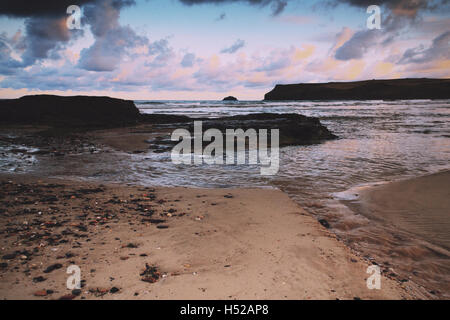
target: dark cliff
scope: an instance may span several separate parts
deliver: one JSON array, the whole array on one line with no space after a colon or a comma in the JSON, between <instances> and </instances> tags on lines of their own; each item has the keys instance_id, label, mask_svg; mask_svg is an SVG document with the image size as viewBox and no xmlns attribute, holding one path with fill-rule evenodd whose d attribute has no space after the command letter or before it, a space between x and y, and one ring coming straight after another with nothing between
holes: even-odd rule
<instances>
[{"instance_id":1,"label":"dark cliff","mask_svg":"<svg viewBox=\"0 0 450 320\"><path fill-rule=\"evenodd\" d=\"M35 95L31 96L25 96L18 99L0 100L0 123L5 124L34 124L43 125L81 127L101 126L110 127L133 124L139 119L140 113L132 101L111 98L109 97L75 96L68 97L48 95Z\"/></svg>"},{"instance_id":2,"label":"dark cliff","mask_svg":"<svg viewBox=\"0 0 450 320\"><path fill-rule=\"evenodd\" d=\"M375 80L351 82L339 82L304 84L298 84L276 85L273 90L266 94L264 100L271 100L275 101L286 100L384 100L407 99L450 99L450 79L429 79L424 78L420 79Z\"/></svg>"}]
</instances>

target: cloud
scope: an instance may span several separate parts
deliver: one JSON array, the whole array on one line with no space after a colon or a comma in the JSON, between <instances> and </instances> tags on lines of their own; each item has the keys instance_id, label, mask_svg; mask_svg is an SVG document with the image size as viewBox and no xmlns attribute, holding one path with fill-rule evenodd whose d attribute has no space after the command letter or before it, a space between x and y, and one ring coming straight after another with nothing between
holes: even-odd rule
<instances>
[{"instance_id":1,"label":"cloud","mask_svg":"<svg viewBox=\"0 0 450 320\"><path fill-rule=\"evenodd\" d=\"M7 75L14 74L18 68L21 68L23 64L20 60L20 55L24 52L25 48L24 39L21 32L17 31L11 38L7 36L6 32L0 33L0 74Z\"/></svg>"},{"instance_id":2,"label":"cloud","mask_svg":"<svg viewBox=\"0 0 450 320\"><path fill-rule=\"evenodd\" d=\"M288 0L178 0L182 3L189 6L203 4L214 4L218 5L223 4L240 2L255 6L262 7L270 6L272 10L272 15L276 16L283 12L287 4Z\"/></svg>"},{"instance_id":3,"label":"cloud","mask_svg":"<svg viewBox=\"0 0 450 320\"><path fill-rule=\"evenodd\" d=\"M244 40L238 39L237 39L234 44L233 43L230 47L222 49L220 52L223 53L227 53L232 54L236 52L240 49L244 47L246 43L245 42Z\"/></svg>"},{"instance_id":4,"label":"cloud","mask_svg":"<svg viewBox=\"0 0 450 320\"><path fill-rule=\"evenodd\" d=\"M221 13L217 19L216 17L216 21L221 21L225 19L226 17L226 13Z\"/></svg>"},{"instance_id":5,"label":"cloud","mask_svg":"<svg viewBox=\"0 0 450 320\"><path fill-rule=\"evenodd\" d=\"M95 39L91 47L82 50L80 56L78 66L83 69L91 71L113 71L121 63L128 52L134 48L148 44L148 39L138 35L128 26L122 26L119 24L120 10L123 6L131 4L133 2L118 2L115 0L103 0L93 4L85 5L83 23L90 24L90 29Z\"/></svg>"},{"instance_id":6,"label":"cloud","mask_svg":"<svg viewBox=\"0 0 450 320\"><path fill-rule=\"evenodd\" d=\"M335 51L335 58L342 61L354 59L361 59L371 50L376 48L380 49L394 42L403 34L415 26L421 19L419 12L422 10L435 10L437 4L441 4L445 7L450 1L446 0L437 1L417 0L412 1L396 0L390 1L380 1L378 5L384 5L387 11L382 14L381 30L373 29L374 30L365 29L355 32L352 37ZM335 2L336 4L343 3L364 8L372 2L369 0L341 0Z\"/></svg>"},{"instance_id":7,"label":"cloud","mask_svg":"<svg viewBox=\"0 0 450 320\"><path fill-rule=\"evenodd\" d=\"M279 1L273 1L271 7L273 11L272 14L274 16L276 16L283 12L285 8L287 5L287 1L277 0Z\"/></svg>"},{"instance_id":8,"label":"cloud","mask_svg":"<svg viewBox=\"0 0 450 320\"><path fill-rule=\"evenodd\" d=\"M104 35L97 38L92 46L81 51L80 58L78 65L81 68L90 71L114 71L122 61L125 55L127 55L129 49L140 45L144 45L147 43L147 39L136 35L130 27L126 26L112 29Z\"/></svg>"},{"instance_id":9,"label":"cloud","mask_svg":"<svg viewBox=\"0 0 450 320\"><path fill-rule=\"evenodd\" d=\"M374 2L373 0L335 0L333 1L329 1L327 2L334 5L343 4L347 4L353 6L365 8L369 6L374 4L384 6L392 12L396 16L416 17L420 10L426 10L433 11L440 10L438 11L448 10L450 4L448 0L379 0Z\"/></svg>"},{"instance_id":10,"label":"cloud","mask_svg":"<svg viewBox=\"0 0 450 320\"><path fill-rule=\"evenodd\" d=\"M156 68L162 67L167 65L175 55L172 48L170 47L168 39L161 39L156 41L155 41L148 46L148 55L153 56L153 60L146 65Z\"/></svg>"},{"instance_id":11,"label":"cloud","mask_svg":"<svg viewBox=\"0 0 450 320\"><path fill-rule=\"evenodd\" d=\"M412 63L422 63L429 62L433 60L444 59L450 59L450 31L447 31L433 39L431 46L428 48L426 48L422 45L412 48L406 50L403 55L399 62L399 63L403 64Z\"/></svg>"},{"instance_id":12,"label":"cloud","mask_svg":"<svg viewBox=\"0 0 450 320\"><path fill-rule=\"evenodd\" d=\"M333 7L342 4L363 8L367 8L369 6L374 4L386 7L390 11L397 16L415 17L420 10L439 11L448 10L450 2L447 0L379 0L374 2L373 0L321 0L317 2ZM216 4L216 5L239 2L258 7L265 7L270 5L272 11L272 15L276 16L283 12L288 3L302 2L299 0L178 0L182 3L189 6L203 4Z\"/></svg>"},{"instance_id":13,"label":"cloud","mask_svg":"<svg viewBox=\"0 0 450 320\"><path fill-rule=\"evenodd\" d=\"M45 59L60 59L59 52L64 49L70 44L71 40L74 40L83 35L83 30L69 30L66 25L67 17L67 7L73 4L73 0L63 0L55 1L45 0L37 1L15 0L5 0L0 3L0 16L6 16L14 18L24 18L25 33L22 39L23 50L21 50L21 56L14 59L10 57L7 64L23 68L32 65L37 61ZM118 22L118 13L122 7L133 5L135 0L78 0L76 5L83 6L88 17L82 21L91 25L91 29L96 38L106 36L106 32L118 27L114 28L109 24ZM96 54L105 54L106 50L100 48L101 42L108 42L101 39L98 43L95 43L91 51ZM107 69L112 63L112 53L106 56L106 61L101 69ZM88 59L87 65L93 65L96 59L93 57ZM105 12L110 13L117 14L117 17L113 17L105 16ZM94 8L113 8L104 12ZM125 40L124 30L120 30L119 35L123 36L122 40ZM0 72L6 73L4 62ZM92 11L95 11L96 16L89 16ZM102 17L106 20L101 21ZM108 44L106 47L111 48Z\"/></svg>"},{"instance_id":14,"label":"cloud","mask_svg":"<svg viewBox=\"0 0 450 320\"><path fill-rule=\"evenodd\" d=\"M59 58L58 51L66 45L70 40L78 35L82 34L82 31L78 30L69 30L66 25L66 18L44 17L33 17L35 18L25 20L25 25L26 35L25 39L26 49L22 57L25 66L31 65L37 60L48 58Z\"/></svg>"},{"instance_id":15,"label":"cloud","mask_svg":"<svg viewBox=\"0 0 450 320\"><path fill-rule=\"evenodd\" d=\"M336 50L335 57L336 59L341 60L359 59L363 57L370 47L377 44L381 34L380 30L363 30L357 32L346 42Z\"/></svg>"},{"instance_id":16,"label":"cloud","mask_svg":"<svg viewBox=\"0 0 450 320\"><path fill-rule=\"evenodd\" d=\"M186 67L192 67L194 65L195 59L196 58L195 54L190 53L186 53L188 54L185 54L181 62L182 67L188 68Z\"/></svg>"}]
</instances>

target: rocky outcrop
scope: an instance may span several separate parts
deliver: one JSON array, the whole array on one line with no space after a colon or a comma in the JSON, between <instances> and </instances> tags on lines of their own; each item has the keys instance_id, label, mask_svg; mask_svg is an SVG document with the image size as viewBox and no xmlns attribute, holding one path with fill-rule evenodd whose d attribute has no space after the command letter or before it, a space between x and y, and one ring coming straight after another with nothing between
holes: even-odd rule
<instances>
[{"instance_id":1,"label":"rocky outcrop","mask_svg":"<svg viewBox=\"0 0 450 320\"><path fill-rule=\"evenodd\" d=\"M232 96L227 96L229 97L225 97L222 101L238 101L238 100L237 98Z\"/></svg>"},{"instance_id":2,"label":"rocky outcrop","mask_svg":"<svg viewBox=\"0 0 450 320\"><path fill-rule=\"evenodd\" d=\"M276 85L274 89L265 95L264 100L280 101L281 100L384 100L407 99L450 99L450 79L429 79L424 78L420 79L373 80L352 82L340 82L300 84Z\"/></svg>"},{"instance_id":3,"label":"rocky outcrop","mask_svg":"<svg viewBox=\"0 0 450 320\"><path fill-rule=\"evenodd\" d=\"M0 100L0 123L5 124L25 124L48 125L62 127L111 127L134 124L139 120L141 115L132 101L111 98L107 97L77 96L66 97L49 95L34 95L32 96L25 96L18 99Z\"/></svg>"},{"instance_id":4,"label":"rocky outcrop","mask_svg":"<svg viewBox=\"0 0 450 320\"><path fill-rule=\"evenodd\" d=\"M279 129L280 137L280 146L297 145L305 145L317 143L327 140L338 138L333 134L324 126L320 122L318 118L305 116L297 114L285 114L263 113L253 114L233 116L214 119L204 119L203 124L203 131L212 128L217 128L223 132L227 129L236 129L240 128L244 130L251 129L255 129L257 132L261 129L267 129L269 134L271 129Z\"/></svg>"},{"instance_id":5,"label":"rocky outcrop","mask_svg":"<svg viewBox=\"0 0 450 320\"><path fill-rule=\"evenodd\" d=\"M336 139L337 137L321 124L318 118L304 116L297 114L284 114L261 113L257 114L253 114L225 117L213 119L207 118L193 119L189 122L184 124L179 124L176 128L184 128L190 131L192 136L194 132L193 120L202 121L202 132L212 128L219 129L224 135L227 129L242 129L245 131L249 129L255 129L258 134L260 129L267 129L269 137L272 129L279 129L279 143L280 147L292 145L308 145L322 142L327 140ZM170 149L176 142L171 141L169 137L159 137L149 142L153 149L164 152ZM210 142L204 142L205 147Z\"/></svg>"}]
</instances>

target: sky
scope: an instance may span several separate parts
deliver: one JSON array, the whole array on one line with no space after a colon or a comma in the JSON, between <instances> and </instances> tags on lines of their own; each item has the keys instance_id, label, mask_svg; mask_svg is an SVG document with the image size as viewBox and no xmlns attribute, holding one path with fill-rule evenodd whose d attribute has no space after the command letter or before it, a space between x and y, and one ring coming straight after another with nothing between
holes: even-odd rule
<instances>
[{"instance_id":1,"label":"sky","mask_svg":"<svg viewBox=\"0 0 450 320\"><path fill-rule=\"evenodd\" d=\"M450 78L450 0L240 0L65 0L53 1L1 0L0 5L0 98L14 98L29 94L88 95L102 95L137 100L216 100L232 94L241 100L259 100L277 84L405 78L410 77ZM366 22L372 14L366 11L371 4L380 6L381 29L369 29ZM71 5L78 5L80 9L80 29L69 29L66 22L70 17L66 9Z\"/></svg>"}]
</instances>

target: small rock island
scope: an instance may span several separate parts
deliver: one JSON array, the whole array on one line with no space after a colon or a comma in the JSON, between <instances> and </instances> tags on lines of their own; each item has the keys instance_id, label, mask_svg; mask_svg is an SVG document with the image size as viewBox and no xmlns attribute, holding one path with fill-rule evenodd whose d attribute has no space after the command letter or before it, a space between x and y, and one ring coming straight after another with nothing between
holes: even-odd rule
<instances>
[{"instance_id":1,"label":"small rock island","mask_svg":"<svg viewBox=\"0 0 450 320\"><path fill-rule=\"evenodd\" d=\"M238 101L238 99L236 97L232 96L228 96L226 97L221 101Z\"/></svg>"}]
</instances>

